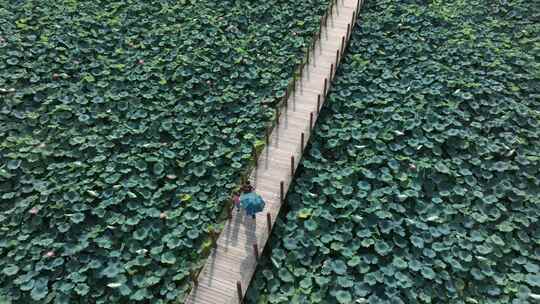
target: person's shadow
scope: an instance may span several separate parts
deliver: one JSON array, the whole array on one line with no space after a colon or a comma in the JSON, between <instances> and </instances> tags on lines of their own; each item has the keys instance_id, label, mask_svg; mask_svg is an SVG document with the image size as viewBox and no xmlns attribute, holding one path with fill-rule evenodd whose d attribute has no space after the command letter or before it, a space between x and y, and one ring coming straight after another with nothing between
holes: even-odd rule
<instances>
[{"instance_id":1,"label":"person's shadow","mask_svg":"<svg viewBox=\"0 0 540 304\"><path fill-rule=\"evenodd\" d=\"M245 244L247 253L248 252L254 252L253 249L253 245L258 243L257 242L257 236L256 231L257 227L256 222L256 218L254 219L249 215L245 215L243 224L244 224L246 240L246 244Z\"/></svg>"},{"instance_id":2,"label":"person's shadow","mask_svg":"<svg viewBox=\"0 0 540 304\"><path fill-rule=\"evenodd\" d=\"M261 219L254 219L248 215L244 215L244 226L246 239L245 246L246 253L248 253L248 258L244 259L241 264L241 272L243 281L251 277L251 275L255 270L257 263L253 244L258 244L257 239L257 228L256 221ZM258 256L260 256L262 252L262 248L258 247ZM248 282L242 282L247 284Z\"/></svg>"},{"instance_id":3,"label":"person's shadow","mask_svg":"<svg viewBox=\"0 0 540 304\"><path fill-rule=\"evenodd\" d=\"M243 209L241 208L238 212L236 208L237 207L233 207L232 214L232 219L228 221L225 228L226 232L226 244L229 244L233 246L236 246L238 241L238 236L240 225L240 224L246 220L245 213Z\"/></svg>"}]
</instances>

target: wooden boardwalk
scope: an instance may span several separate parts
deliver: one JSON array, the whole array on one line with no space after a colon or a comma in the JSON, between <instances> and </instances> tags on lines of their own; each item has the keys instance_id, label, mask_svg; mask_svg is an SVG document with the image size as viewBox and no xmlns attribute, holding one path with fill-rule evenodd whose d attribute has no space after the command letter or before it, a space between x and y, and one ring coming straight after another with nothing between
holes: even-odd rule
<instances>
[{"instance_id":1,"label":"wooden boardwalk","mask_svg":"<svg viewBox=\"0 0 540 304\"><path fill-rule=\"evenodd\" d=\"M265 212L259 213L255 219L245 216L244 212L233 211L232 219L227 222L217 241L217 245L213 250L199 276L198 282L186 299L185 303L212 304L236 304L242 302L239 295L243 297L257 266L256 249L259 256L270 235L272 227L281 207L280 193L281 189L280 185L283 181L283 192L286 193L293 178L292 171L297 167L302 155L301 137L304 133L304 143L307 144L310 134L310 121L314 124L318 115L318 98L320 94L320 106L325 102L325 78L329 88L331 70L335 71L336 59L336 50L341 61L342 40L348 41L348 25L352 27L362 2L355 0L338 0L322 29L321 39L316 42L314 50L310 55L310 64L305 66L301 77L296 83L295 93L290 96L277 124L270 135L269 143L260 155L257 168L253 171L250 180L266 203ZM294 156L294 164L290 162Z\"/></svg>"}]
</instances>

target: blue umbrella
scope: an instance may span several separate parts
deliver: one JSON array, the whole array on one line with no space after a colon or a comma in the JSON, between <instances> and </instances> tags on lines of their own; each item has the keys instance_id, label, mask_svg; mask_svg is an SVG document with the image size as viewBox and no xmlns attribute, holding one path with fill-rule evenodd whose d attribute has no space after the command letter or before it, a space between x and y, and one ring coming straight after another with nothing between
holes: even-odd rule
<instances>
[{"instance_id":1,"label":"blue umbrella","mask_svg":"<svg viewBox=\"0 0 540 304\"><path fill-rule=\"evenodd\" d=\"M248 216L249 215L253 216L257 213L260 212L264 209L265 203L260 195L257 194L253 192L249 192L249 193L242 194L240 197L240 203L241 207L245 209Z\"/></svg>"}]
</instances>

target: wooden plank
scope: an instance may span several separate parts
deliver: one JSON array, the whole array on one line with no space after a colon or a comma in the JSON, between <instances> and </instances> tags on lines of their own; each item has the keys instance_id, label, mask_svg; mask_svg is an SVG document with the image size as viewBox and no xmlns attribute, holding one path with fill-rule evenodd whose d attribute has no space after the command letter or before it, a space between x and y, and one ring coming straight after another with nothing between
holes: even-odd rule
<instances>
[{"instance_id":1,"label":"wooden plank","mask_svg":"<svg viewBox=\"0 0 540 304\"><path fill-rule=\"evenodd\" d=\"M226 223L217 241L217 245L208 259L199 277L199 283L185 299L185 303L210 304L239 304L236 282L241 282L243 297L257 265L253 244L257 244L260 256L269 237L268 224L266 217L268 212L271 217L270 221L273 227L282 205L280 198L280 182L283 181L285 194L292 182L291 169L291 155L295 158L294 167L295 171L301 160L303 150L300 144L301 135L303 132L306 145L311 135L310 126L310 114L313 113L313 124L317 119L317 98L320 94L320 107L327 100L324 91L324 79L327 78L327 90L331 84L330 77L331 65L336 71L336 51L341 49L342 37L347 35L347 25L352 22L353 11L358 11L357 4L364 3L356 0L338 0L329 17L326 25L322 30L322 38L317 41L314 49L310 55L310 63L304 66L300 78L297 82L294 93L290 94L286 107L282 107L279 123L269 135L269 145L263 149L258 160L258 165L252 173L250 179L258 192L266 202L265 212L257 214L255 220L241 212L232 211L232 218Z\"/></svg>"}]
</instances>

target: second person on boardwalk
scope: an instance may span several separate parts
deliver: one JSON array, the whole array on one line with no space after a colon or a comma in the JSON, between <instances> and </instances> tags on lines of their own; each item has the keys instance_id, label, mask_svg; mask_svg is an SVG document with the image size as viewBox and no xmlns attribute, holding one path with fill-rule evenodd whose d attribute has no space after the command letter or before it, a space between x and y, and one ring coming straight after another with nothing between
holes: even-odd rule
<instances>
[{"instance_id":1,"label":"second person on boardwalk","mask_svg":"<svg viewBox=\"0 0 540 304\"><path fill-rule=\"evenodd\" d=\"M255 193L253 188L248 181L247 184L242 187L242 194L240 197L240 203L241 207L245 209L247 215L255 219L256 213L261 212L265 208L265 203L261 196Z\"/></svg>"}]
</instances>

